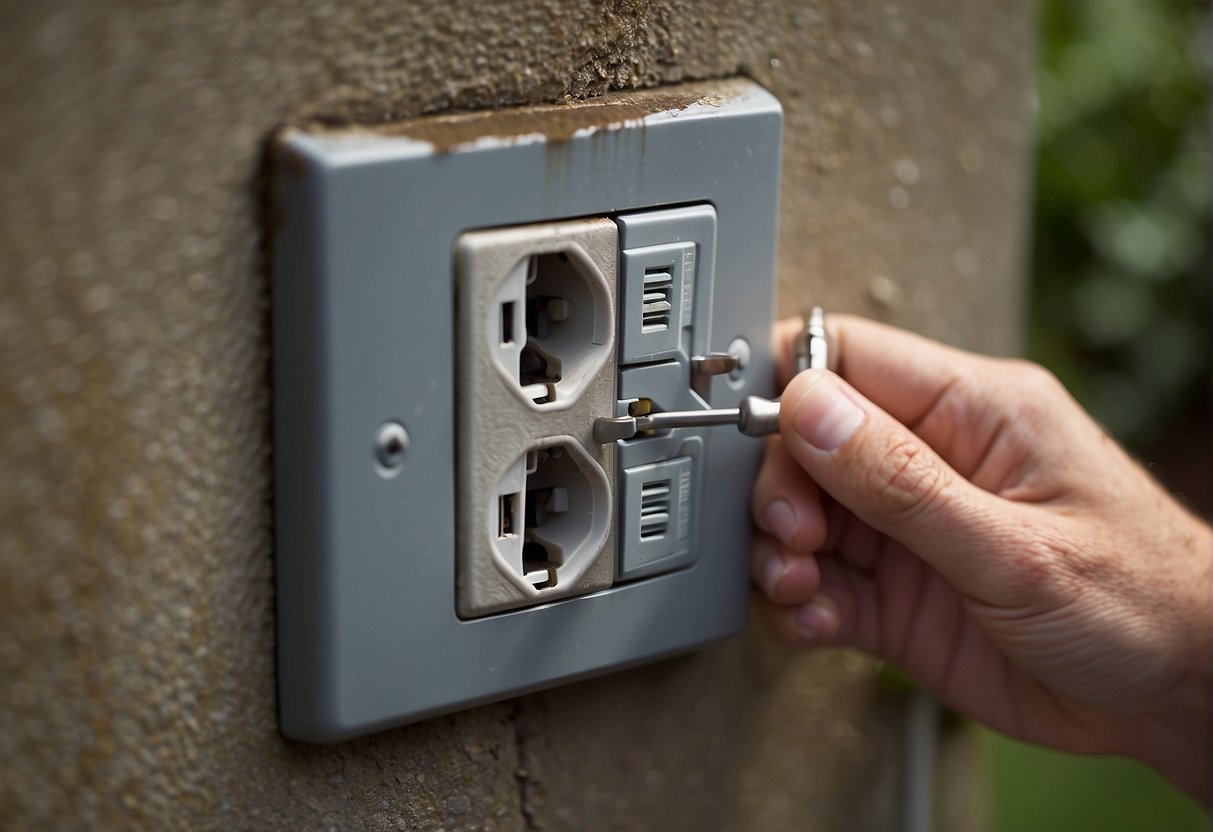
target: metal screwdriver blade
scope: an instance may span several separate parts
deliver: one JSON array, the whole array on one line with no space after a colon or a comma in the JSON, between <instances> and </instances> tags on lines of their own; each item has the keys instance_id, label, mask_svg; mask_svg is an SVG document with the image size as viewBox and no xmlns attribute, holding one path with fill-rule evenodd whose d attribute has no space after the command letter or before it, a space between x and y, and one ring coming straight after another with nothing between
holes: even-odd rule
<instances>
[{"instance_id":1,"label":"metal screwdriver blade","mask_svg":"<svg viewBox=\"0 0 1213 832\"><path fill-rule=\"evenodd\" d=\"M737 408L711 409L707 410L654 412L638 416L628 416L596 419L594 426L594 439L603 444L622 439L628 439L643 431L724 425L736 425L741 433L750 436L765 436L778 431L779 402L748 395Z\"/></svg>"}]
</instances>

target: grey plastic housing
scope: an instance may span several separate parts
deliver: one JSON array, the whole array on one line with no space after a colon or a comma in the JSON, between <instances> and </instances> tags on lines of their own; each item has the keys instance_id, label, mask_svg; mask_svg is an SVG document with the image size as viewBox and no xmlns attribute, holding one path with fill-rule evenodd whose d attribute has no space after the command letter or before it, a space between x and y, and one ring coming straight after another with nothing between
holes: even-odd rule
<instances>
[{"instance_id":1,"label":"grey plastic housing","mask_svg":"<svg viewBox=\"0 0 1213 832\"><path fill-rule=\"evenodd\" d=\"M621 470L619 534L620 550L618 573L620 580L630 580L683 567L693 563L697 552L694 546L693 521L699 519L694 507L701 484L695 476L697 465L702 465L702 457L698 453L694 456L679 456ZM696 438L695 450L701 444Z\"/></svg>"},{"instance_id":2,"label":"grey plastic housing","mask_svg":"<svg viewBox=\"0 0 1213 832\"><path fill-rule=\"evenodd\" d=\"M463 452L456 444L456 241L468 231L587 217L608 217L664 206L710 203L716 212L715 283L707 349L722 351L740 336L753 346L749 363L736 388L717 376L703 389L712 406L734 406L745 394L771 395L773 383L769 350L779 177L780 107L770 94L746 79L615 94L579 104L428 118L378 129L289 129L274 147L273 280L275 503L279 716L281 731L294 740L332 742L677 653L741 631L747 612L748 495L762 444L728 429L703 431L695 558L683 568L554 602L472 619L460 619L456 607L457 470ZM386 472L375 457L380 426L393 420L407 430L407 452L397 471ZM678 441L671 436L617 443L618 466L648 463L657 446ZM622 389L647 371L640 367L619 372L617 398L639 394Z\"/></svg>"},{"instance_id":3,"label":"grey plastic housing","mask_svg":"<svg viewBox=\"0 0 1213 832\"><path fill-rule=\"evenodd\" d=\"M716 263L717 218L713 204L699 204L622 214L616 218L620 231L619 399L614 408L621 416L642 398L658 410L693 410L710 408L709 380L692 377L690 356L710 351ZM696 559L705 463L701 453L709 433L704 430L681 429L616 443L619 484L616 579L622 582L690 566ZM642 537L640 513L643 509L643 483L647 473L676 459L680 461L678 475L682 490L670 504L676 522L671 533L656 539ZM645 278L654 272L669 280L669 307L667 327L645 327L648 304L644 303Z\"/></svg>"},{"instance_id":4,"label":"grey plastic housing","mask_svg":"<svg viewBox=\"0 0 1213 832\"><path fill-rule=\"evenodd\" d=\"M688 352L703 353L710 338L715 267L716 213L712 205L692 205L671 209L620 215L617 220L620 227L621 339L619 358L621 364L642 363L664 358L678 358L689 362ZM669 300L671 307L668 324L662 327L645 327L644 302L646 273L669 274Z\"/></svg>"}]
</instances>

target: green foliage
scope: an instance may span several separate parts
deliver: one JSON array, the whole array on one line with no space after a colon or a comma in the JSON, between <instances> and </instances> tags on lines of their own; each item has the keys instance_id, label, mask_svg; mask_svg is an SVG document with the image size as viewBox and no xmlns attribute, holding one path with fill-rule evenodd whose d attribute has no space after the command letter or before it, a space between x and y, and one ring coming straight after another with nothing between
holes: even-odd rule
<instances>
[{"instance_id":1,"label":"green foliage","mask_svg":"<svg viewBox=\"0 0 1213 832\"><path fill-rule=\"evenodd\" d=\"M1133 448L1146 447L1165 433L1177 415L1194 406L1209 378L1209 243L1210 213L1208 3L1174 0L1045 0L1041 7L1041 38L1037 89L1039 142L1034 225L1031 356L1054 370L1097 419Z\"/></svg>"},{"instance_id":2,"label":"green foliage","mask_svg":"<svg viewBox=\"0 0 1213 832\"><path fill-rule=\"evenodd\" d=\"M1208 3L1176 0L1043 0L1038 84L1038 140L1030 356L1052 368L1092 413L1120 439L1139 451L1160 439L1208 388L1210 351L1210 203ZM1042 750L983 732L983 746L990 780L989 819L994 832L1029 830L1195 830L1208 828L1208 815L1151 771L1129 760L1081 758Z\"/></svg>"},{"instance_id":3,"label":"green foliage","mask_svg":"<svg viewBox=\"0 0 1213 832\"><path fill-rule=\"evenodd\" d=\"M981 731L981 748L987 771L995 773L987 805L993 832L1088 832L1154 832L1200 832L1208 829L1209 818L1197 803L1179 794L1162 778L1140 764L1123 758L1082 758L1045 750Z\"/></svg>"}]
</instances>

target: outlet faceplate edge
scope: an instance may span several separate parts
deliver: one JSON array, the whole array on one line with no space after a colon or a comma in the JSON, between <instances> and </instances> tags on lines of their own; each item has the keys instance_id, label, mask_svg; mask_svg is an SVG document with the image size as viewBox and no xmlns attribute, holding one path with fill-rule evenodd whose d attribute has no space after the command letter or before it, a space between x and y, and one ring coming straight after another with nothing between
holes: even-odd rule
<instances>
[{"instance_id":1,"label":"outlet faceplate edge","mask_svg":"<svg viewBox=\"0 0 1213 832\"><path fill-rule=\"evenodd\" d=\"M719 224L711 349L723 351L739 335L753 348L743 386L712 380L712 404L725 407L747 394L773 392L768 337L772 308L781 115L777 100L750 81L692 83L667 92L688 104L674 108L655 97L650 114L610 128L608 122L564 136L564 107L532 108L527 136L481 136L450 146L410 136L408 124L392 131L288 129L277 141L274 171L273 283L275 507L279 712L282 733L300 741L335 741L687 650L744 628L747 602L748 493L761 445L731 432L715 431L704 450L706 482L717 483L703 495L700 555L690 568L565 600L468 622L455 612L455 440L452 245L465 231L707 201L716 208ZM409 446L400 475L385 479L374 465L373 441L380 424L394 418L408 430ZM627 101L630 93L604 97L595 107Z\"/></svg>"}]
</instances>

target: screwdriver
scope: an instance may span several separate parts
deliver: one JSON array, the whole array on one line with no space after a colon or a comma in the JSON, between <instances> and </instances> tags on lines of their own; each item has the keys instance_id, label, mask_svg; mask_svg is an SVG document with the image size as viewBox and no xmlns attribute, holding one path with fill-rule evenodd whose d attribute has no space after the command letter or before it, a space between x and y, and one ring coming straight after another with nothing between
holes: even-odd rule
<instances>
[{"instance_id":1,"label":"screwdriver","mask_svg":"<svg viewBox=\"0 0 1213 832\"><path fill-rule=\"evenodd\" d=\"M752 395L743 398L738 407L688 411L668 411L618 417L603 417L596 420L593 427L594 440L602 444L633 438L639 432L686 427L699 427L734 424L743 435L759 438L779 431L780 402ZM806 324L796 344L796 364L798 372L810 368L823 368L827 366L828 350L822 308L814 307L808 316Z\"/></svg>"}]
</instances>

